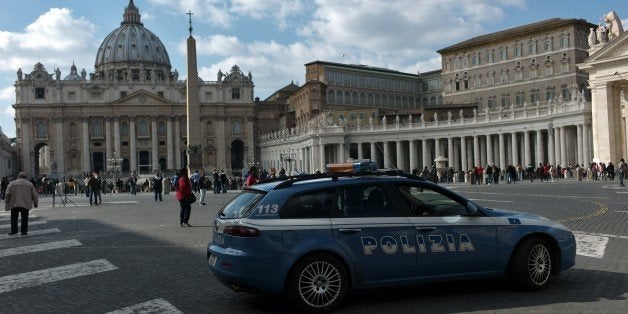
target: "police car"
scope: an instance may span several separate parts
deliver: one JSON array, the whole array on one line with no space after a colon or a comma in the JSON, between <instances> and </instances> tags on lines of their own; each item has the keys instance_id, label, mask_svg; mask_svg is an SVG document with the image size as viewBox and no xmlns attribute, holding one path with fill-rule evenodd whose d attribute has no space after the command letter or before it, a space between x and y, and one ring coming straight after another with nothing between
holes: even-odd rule
<instances>
[{"instance_id":1,"label":"police car","mask_svg":"<svg viewBox=\"0 0 628 314\"><path fill-rule=\"evenodd\" d=\"M566 227L539 216L517 212L485 208L450 190L413 176L395 172L378 172L371 162L328 165L329 173L291 177L280 181L261 182L247 188L218 213L213 222L213 239L208 246L207 259L210 269L223 284L237 291L262 292L276 295L285 294L299 309L311 312L327 312L338 306L350 290L376 287L395 286L437 281L492 277L506 277L525 290L544 289L558 272L574 266L576 250L574 234Z\"/></svg>"}]
</instances>

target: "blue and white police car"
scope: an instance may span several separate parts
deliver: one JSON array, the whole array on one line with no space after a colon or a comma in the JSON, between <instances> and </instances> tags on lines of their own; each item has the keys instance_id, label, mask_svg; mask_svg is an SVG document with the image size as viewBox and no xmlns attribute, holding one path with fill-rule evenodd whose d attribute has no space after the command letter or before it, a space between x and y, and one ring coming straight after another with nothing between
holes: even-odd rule
<instances>
[{"instance_id":1,"label":"blue and white police car","mask_svg":"<svg viewBox=\"0 0 628 314\"><path fill-rule=\"evenodd\" d=\"M567 227L539 216L517 212L485 208L450 190L413 176L399 173L378 173L371 164L362 162L346 165L338 164L329 166L332 173L299 176L277 181L259 183L247 188L218 213L213 222L213 239L208 246L207 259L210 269L223 284L237 291L263 292L276 295L285 294L301 310L312 312L328 312L341 303L350 289L405 285L436 281L492 277L506 277L525 290L544 289L558 272L575 265L576 245L574 235Z\"/></svg>"}]
</instances>

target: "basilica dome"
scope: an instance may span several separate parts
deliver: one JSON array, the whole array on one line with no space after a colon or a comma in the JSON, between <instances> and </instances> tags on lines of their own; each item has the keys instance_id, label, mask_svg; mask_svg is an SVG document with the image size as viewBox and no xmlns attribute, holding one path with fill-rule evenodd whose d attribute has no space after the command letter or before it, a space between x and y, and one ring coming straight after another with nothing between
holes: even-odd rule
<instances>
[{"instance_id":1,"label":"basilica dome","mask_svg":"<svg viewBox=\"0 0 628 314\"><path fill-rule=\"evenodd\" d=\"M133 0L130 0L128 5L125 9L121 26L110 33L103 41L98 50L95 63L95 67L96 73L103 73L108 71L126 68L139 65L144 68L159 68L169 73L171 66L168 54L161 40L153 33L144 27L140 20L140 16L138 8L134 5Z\"/></svg>"}]
</instances>

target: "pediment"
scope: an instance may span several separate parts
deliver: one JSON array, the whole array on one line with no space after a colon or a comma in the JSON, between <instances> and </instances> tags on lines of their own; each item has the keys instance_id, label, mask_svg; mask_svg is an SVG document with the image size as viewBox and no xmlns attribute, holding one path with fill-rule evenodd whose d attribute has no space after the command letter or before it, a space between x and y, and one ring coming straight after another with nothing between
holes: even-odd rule
<instances>
[{"instance_id":1,"label":"pediment","mask_svg":"<svg viewBox=\"0 0 628 314\"><path fill-rule=\"evenodd\" d=\"M173 104L173 102L149 92L144 90L140 90L115 101L111 104L120 105L135 105L139 106L144 105L151 105L160 104L169 105Z\"/></svg>"},{"instance_id":2,"label":"pediment","mask_svg":"<svg viewBox=\"0 0 628 314\"><path fill-rule=\"evenodd\" d=\"M596 64L604 63L608 61L615 61L619 59L623 59L628 58L628 31L624 31L621 35L601 48L591 55L582 63L583 65L592 66Z\"/></svg>"}]
</instances>

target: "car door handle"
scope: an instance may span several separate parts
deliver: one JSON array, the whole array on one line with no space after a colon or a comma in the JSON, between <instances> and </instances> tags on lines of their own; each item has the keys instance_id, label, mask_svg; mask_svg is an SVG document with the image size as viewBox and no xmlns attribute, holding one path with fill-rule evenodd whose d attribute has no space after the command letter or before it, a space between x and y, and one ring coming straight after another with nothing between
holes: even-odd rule
<instances>
[{"instance_id":1,"label":"car door handle","mask_svg":"<svg viewBox=\"0 0 628 314\"><path fill-rule=\"evenodd\" d=\"M358 233L362 231L361 229L357 228L353 229L353 228L348 229L344 228L340 228L339 231L340 232L345 234L349 234Z\"/></svg>"},{"instance_id":2,"label":"car door handle","mask_svg":"<svg viewBox=\"0 0 628 314\"><path fill-rule=\"evenodd\" d=\"M416 227L416 230L420 232L428 232L435 231L436 229L436 227L432 226L430 227Z\"/></svg>"}]
</instances>

